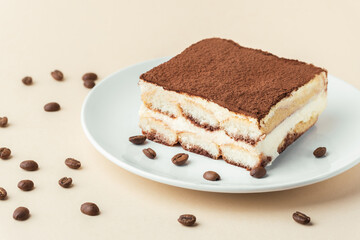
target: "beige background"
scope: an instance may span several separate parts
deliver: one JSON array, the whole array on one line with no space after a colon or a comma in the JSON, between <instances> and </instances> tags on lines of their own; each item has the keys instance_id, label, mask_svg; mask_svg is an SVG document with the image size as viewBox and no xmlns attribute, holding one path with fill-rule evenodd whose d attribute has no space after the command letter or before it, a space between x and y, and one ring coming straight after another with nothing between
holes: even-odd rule
<instances>
[{"instance_id":1,"label":"beige background","mask_svg":"<svg viewBox=\"0 0 360 240\"><path fill-rule=\"evenodd\" d=\"M13 151L13 158L6 161L0 160L0 185L8 190L9 199L0 202L0 239L120 239L341 239L359 239L360 206L360 165L327 181L298 189L280 192L257 194L217 194L181 189L150 181L127 172L108 161L97 152L85 137L80 124L80 111L82 103L89 90L82 86L81 76L84 72L94 71L102 78L123 67L149 59L176 54L190 44L203 38L215 36L230 38L246 46L264 49L285 57L300 59L327 68L330 73L360 88L360 66L359 1L218 1L198 1L192 0L172 1L56 0L0 0L0 115L9 116L10 126L0 130L0 146L9 146ZM102 212L99 217L89 217L79 213L80 204L86 201L97 202ZM27 206L33 215L26 223L12 220L12 211L19 205ZM198 226L191 228L182 227L176 220L181 213L194 213L198 219ZM313 226L304 226L294 223L290 215L296 210L303 211L312 217ZM17 166L24 159L34 159L40 164L40 170L36 172L25 172ZM16 186L18 181L27 178L34 180L36 187L32 192L21 192ZM76 171L67 168L62 162L68 157L75 157L82 161L83 169ZM59 113L48 113L43 111L43 105L50 101L57 101L64 107ZM56 181L64 175L74 178L74 187L70 189L61 189ZM53 81L48 73L57 68L64 72L66 80L62 82ZM35 84L29 87L22 84L20 79L27 75L33 76Z\"/></svg>"}]
</instances>

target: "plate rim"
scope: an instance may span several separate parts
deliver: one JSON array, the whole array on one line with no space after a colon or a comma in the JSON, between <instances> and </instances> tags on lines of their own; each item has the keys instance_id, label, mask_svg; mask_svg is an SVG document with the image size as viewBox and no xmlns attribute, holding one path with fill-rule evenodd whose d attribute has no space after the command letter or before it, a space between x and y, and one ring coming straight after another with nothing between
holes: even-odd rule
<instances>
[{"instance_id":1,"label":"plate rim","mask_svg":"<svg viewBox=\"0 0 360 240\"><path fill-rule=\"evenodd\" d=\"M116 71L106 77L89 92L83 102L81 110L81 125L84 132L89 141L95 148L98 151L106 158L118 166L132 173L145 178L151 180L165 184L182 188L200 191L224 193L256 193L267 192L282 191L306 186L327 180L340 174L352 168L360 162L360 149L352 155L351 160L347 161L348 163L330 173L326 172L319 176L315 176L302 181L295 181L285 184L277 184L269 186L267 186L265 190L261 185L249 187L243 184L239 187L219 185L202 185L202 184L186 182L169 178L145 171L128 164L114 156L102 147L91 134L86 123L85 114L89 100L96 91L97 88L116 75L135 67L160 61L165 61L172 58L168 56L144 61L131 65ZM349 83L338 78L330 74L327 74L336 81L340 81L344 83L355 90L360 94L360 91Z\"/></svg>"}]
</instances>

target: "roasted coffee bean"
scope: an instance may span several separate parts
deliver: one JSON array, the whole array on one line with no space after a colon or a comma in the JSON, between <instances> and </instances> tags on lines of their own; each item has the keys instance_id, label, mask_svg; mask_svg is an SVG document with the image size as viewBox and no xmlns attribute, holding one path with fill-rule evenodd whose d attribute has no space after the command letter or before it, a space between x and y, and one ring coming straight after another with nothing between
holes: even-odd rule
<instances>
[{"instance_id":1,"label":"roasted coffee bean","mask_svg":"<svg viewBox=\"0 0 360 240\"><path fill-rule=\"evenodd\" d=\"M32 83L32 78L28 76L24 77L22 80L23 84L27 85L31 85Z\"/></svg>"},{"instance_id":2,"label":"roasted coffee bean","mask_svg":"<svg viewBox=\"0 0 360 240\"><path fill-rule=\"evenodd\" d=\"M90 73L86 73L82 76L82 80L87 81L85 80L89 80L94 81L98 79L98 77L95 73L89 72Z\"/></svg>"},{"instance_id":3,"label":"roasted coffee bean","mask_svg":"<svg viewBox=\"0 0 360 240\"><path fill-rule=\"evenodd\" d=\"M38 165L35 161L31 160L27 160L20 163L20 168L21 168L27 171L34 171L38 169Z\"/></svg>"},{"instance_id":4,"label":"roasted coffee bean","mask_svg":"<svg viewBox=\"0 0 360 240\"><path fill-rule=\"evenodd\" d=\"M313 154L316 158L320 158L324 156L325 156L326 152L326 147L321 147L317 148L316 150L314 150Z\"/></svg>"},{"instance_id":5,"label":"roasted coffee bean","mask_svg":"<svg viewBox=\"0 0 360 240\"><path fill-rule=\"evenodd\" d=\"M0 200L4 200L7 196L7 192L4 188L0 187Z\"/></svg>"},{"instance_id":6,"label":"roasted coffee bean","mask_svg":"<svg viewBox=\"0 0 360 240\"><path fill-rule=\"evenodd\" d=\"M100 214L100 211L98 207L95 203L87 202L81 205L81 212L84 214L91 216L95 216Z\"/></svg>"},{"instance_id":7,"label":"roasted coffee bean","mask_svg":"<svg viewBox=\"0 0 360 240\"><path fill-rule=\"evenodd\" d=\"M129 141L136 145L140 145L144 143L146 139L146 136L142 135L137 135L139 136L133 136L129 138Z\"/></svg>"},{"instance_id":8,"label":"roasted coffee bean","mask_svg":"<svg viewBox=\"0 0 360 240\"><path fill-rule=\"evenodd\" d=\"M196 217L194 215L190 214L183 214L185 215L180 215L179 219L178 217L178 222L185 226L192 226L194 225L196 221Z\"/></svg>"},{"instance_id":9,"label":"roasted coffee bean","mask_svg":"<svg viewBox=\"0 0 360 240\"><path fill-rule=\"evenodd\" d=\"M296 211L292 216L294 220L298 223L305 225L311 222L309 221L311 220L310 217L309 217L306 215L300 212Z\"/></svg>"},{"instance_id":10,"label":"roasted coffee bean","mask_svg":"<svg viewBox=\"0 0 360 240\"><path fill-rule=\"evenodd\" d=\"M8 123L8 118L6 117L0 117L0 127L6 127Z\"/></svg>"},{"instance_id":11,"label":"roasted coffee bean","mask_svg":"<svg viewBox=\"0 0 360 240\"><path fill-rule=\"evenodd\" d=\"M251 169L250 174L252 177L257 178L261 178L265 176L266 174L266 169L264 167L260 166L256 167L255 167Z\"/></svg>"},{"instance_id":12,"label":"roasted coffee bean","mask_svg":"<svg viewBox=\"0 0 360 240\"><path fill-rule=\"evenodd\" d=\"M58 182L60 186L64 188L68 188L71 187L72 183L72 178L62 177L64 178L61 178Z\"/></svg>"},{"instance_id":13,"label":"roasted coffee bean","mask_svg":"<svg viewBox=\"0 0 360 240\"><path fill-rule=\"evenodd\" d=\"M29 209L25 207L19 207L16 209L15 210L13 214L13 218L16 220L23 221L23 220L27 220L29 218L30 214Z\"/></svg>"},{"instance_id":14,"label":"roasted coffee bean","mask_svg":"<svg viewBox=\"0 0 360 240\"><path fill-rule=\"evenodd\" d=\"M208 171L203 174L203 178L210 181L216 181L220 180L220 178L219 174L213 171Z\"/></svg>"},{"instance_id":15,"label":"roasted coffee bean","mask_svg":"<svg viewBox=\"0 0 360 240\"><path fill-rule=\"evenodd\" d=\"M17 187L18 185L18 188L24 191L29 191L33 189L34 188L34 184L33 181L29 180L22 180L18 183Z\"/></svg>"},{"instance_id":16,"label":"roasted coffee bean","mask_svg":"<svg viewBox=\"0 0 360 240\"><path fill-rule=\"evenodd\" d=\"M60 105L58 103L54 102L49 102L51 103L47 103L44 107L44 110L48 112L50 112L59 111L60 109Z\"/></svg>"},{"instance_id":17,"label":"roasted coffee bean","mask_svg":"<svg viewBox=\"0 0 360 240\"><path fill-rule=\"evenodd\" d=\"M83 83L83 85L87 88L91 89L92 88L96 85L94 81L90 80L85 80Z\"/></svg>"},{"instance_id":18,"label":"roasted coffee bean","mask_svg":"<svg viewBox=\"0 0 360 240\"><path fill-rule=\"evenodd\" d=\"M172 157L171 162L172 160L172 163L178 166L184 165L188 159L189 155L184 153L179 153Z\"/></svg>"},{"instance_id":19,"label":"roasted coffee bean","mask_svg":"<svg viewBox=\"0 0 360 240\"><path fill-rule=\"evenodd\" d=\"M145 149L143 149L143 152L148 158L153 159L156 157L156 153L153 149L149 148Z\"/></svg>"},{"instance_id":20,"label":"roasted coffee bean","mask_svg":"<svg viewBox=\"0 0 360 240\"><path fill-rule=\"evenodd\" d=\"M62 81L63 79L63 74L62 72L58 70L53 70L55 71L51 72L51 76L56 80L58 81Z\"/></svg>"},{"instance_id":21,"label":"roasted coffee bean","mask_svg":"<svg viewBox=\"0 0 360 240\"><path fill-rule=\"evenodd\" d=\"M0 149L0 158L4 160L9 159L11 155L11 150L9 148L3 147L1 148Z\"/></svg>"},{"instance_id":22,"label":"roasted coffee bean","mask_svg":"<svg viewBox=\"0 0 360 240\"><path fill-rule=\"evenodd\" d=\"M81 167L81 162L73 158L67 158L65 161L65 163L68 167L73 169L77 169Z\"/></svg>"}]
</instances>

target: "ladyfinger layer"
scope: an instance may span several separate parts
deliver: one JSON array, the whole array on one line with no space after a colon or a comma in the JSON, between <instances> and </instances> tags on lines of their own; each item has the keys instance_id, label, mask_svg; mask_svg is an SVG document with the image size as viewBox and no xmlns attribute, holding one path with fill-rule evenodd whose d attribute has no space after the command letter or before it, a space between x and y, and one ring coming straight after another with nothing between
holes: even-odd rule
<instances>
[{"instance_id":1,"label":"ladyfinger layer","mask_svg":"<svg viewBox=\"0 0 360 240\"><path fill-rule=\"evenodd\" d=\"M325 109L327 92L324 90L310 99L307 104L296 111L279 124L269 133L262 133L261 137L256 140L250 141L234 138L228 134L226 126L220 125L215 129L211 129L207 127L209 122L202 121L201 112L198 112L190 117L183 113L184 109L198 109L197 106L193 107L189 107L188 95L177 98L173 95L171 99L176 100L178 106L170 108L177 109L177 114L170 115L162 113L168 108L165 107L157 109L149 108L149 102L143 102L140 111L140 127L145 135L150 139L168 145L173 145L180 143L184 149L210 157L215 159L222 158L230 163L250 169L260 164L266 164L270 163L288 146L313 125L315 124L321 112ZM262 131L244 116L237 116L243 119L243 123L242 128L249 133ZM205 113L210 118L215 120L217 119L213 113L209 111ZM224 108L222 117L226 120L219 122L228 124L230 120L225 119L226 112ZM227 115L232 118L235 116L229 113ZM185 102L186 107L183 107L183 102ZM165 93L159 96L166 96Z\"/></svg>"}]
</instances>

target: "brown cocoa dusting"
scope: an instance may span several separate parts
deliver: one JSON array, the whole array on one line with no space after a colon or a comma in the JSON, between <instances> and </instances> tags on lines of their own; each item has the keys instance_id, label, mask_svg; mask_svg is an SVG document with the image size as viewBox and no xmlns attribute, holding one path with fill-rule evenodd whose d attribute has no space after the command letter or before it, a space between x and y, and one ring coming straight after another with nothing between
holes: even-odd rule
<instances>
[{"instance_id":1,"label":"brown cocoa dusting","mask_svg":"<svg viewBox=\"0 0 360 240\"><path fill-rule=\"evenodd\" d=\"M296 60L292 60L278 57L270 53L260 50L243 47L231 40L216 38L210 38L198 42L190 46L181 53L170 60L154 68L139 77L143 80L164 87L164 89L201 97L210 100L231 111L253 117L259 120L266 116L273 105L290 95L295 90L307 83L317 75L327 70Z\"/></svg>"}]
</instances>

